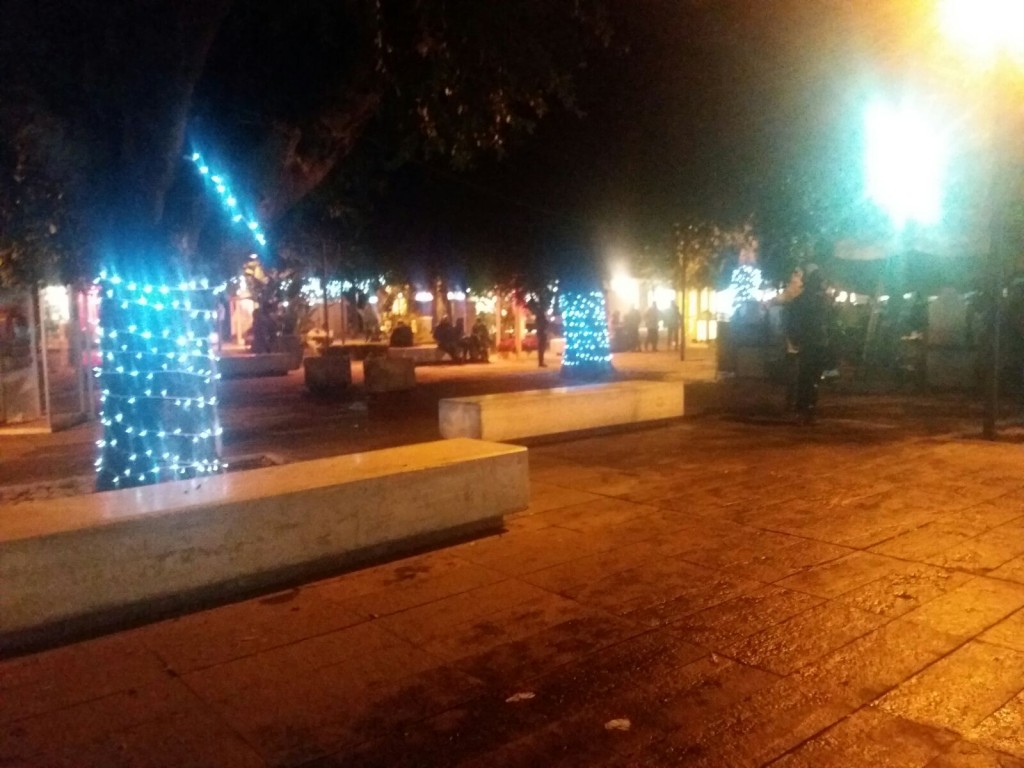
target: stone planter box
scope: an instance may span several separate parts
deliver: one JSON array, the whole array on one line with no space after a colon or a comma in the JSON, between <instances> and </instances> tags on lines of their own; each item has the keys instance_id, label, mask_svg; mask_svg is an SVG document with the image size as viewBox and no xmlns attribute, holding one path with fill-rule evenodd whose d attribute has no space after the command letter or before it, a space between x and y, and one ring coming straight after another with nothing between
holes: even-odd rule
<instances>
[{"instance_id":1,"label":"stone planter box","mask_svg":"<svg viewBox=\"0 0 1024 768\"><path fill-rule=\"evenodd\" d=\"M377 393L409 390L415 388L416 383L415 370L415 361L409 358L372 357L366 359L364 363L364 385L367 393Z\"/></svg>"},{"instance_id":2,"label":"stone planter box","mask_svg":"<svg viewBox=\"0 0 1024 768\"><path fill-rule=\"evenodd\" d=\"M340 392L350 387L352 382L351 361L347 354L331 354L318 357L308 357L303 362L306 387L315 394L330 394Z\"/></svg>"}]
</instances>

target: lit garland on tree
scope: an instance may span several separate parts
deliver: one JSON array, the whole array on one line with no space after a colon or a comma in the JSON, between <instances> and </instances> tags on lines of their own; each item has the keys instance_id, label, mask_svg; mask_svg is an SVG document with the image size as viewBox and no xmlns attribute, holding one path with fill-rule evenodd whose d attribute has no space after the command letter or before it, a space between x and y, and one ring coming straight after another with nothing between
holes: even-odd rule
<instances>
[{"instance_id":1,"label":"lit garland on tree","mask_svg":"<svg viewBox=\"0 0 1024 768\"><path fill-rule=\"evenodd\" d=\"M560 299L565 330L566 346L562 364L562 374L571 377L591 378L608 374L612 371L610 345L604 296L599 290L586 293L567 291L562 294Z\"/></svg>"},{"instance_id":2,"label":"lit garland on tree","mask_svg":"<svg viewBox=\"0 0 1024 768\"><path fill-rule=\"evenodd\" d=\"M101 285L100 340L102 363L97 371L100 383L104 437L96 443L102 452L96 463L98 490L107 490L199 476L220 471L226 466L219 460L220 438L216 391L216 356L211 343L217 315L214 290L205 281L181 283L174 286L137 283L103 273L97 282Z\"/></svg>"},{"instance_id":3,"label":"lit garland on tree","mask_svg":"<svg viewBox=\"0 0 1024 768\"><path fill-rule=\"evenodd\" d=\"M230 189L225 174L214 172L199 152L193 152L188 158L194 163L202 177L210 183L230 215L231 221L236 224L243 224L250 232L253 238L260 247L266 246L267 240L259 222L254 216L243 213L238 199Z\"/></svg>"},{"instance_id":4,"label":"lit garland on tree","mask_svg":"<svg viewBox=\"0 0 1024 768\"><path fill-rule=\"evenodd\" d=\"M749 301L759 301L759 293L763 280L761 270L748 264L743 264L734 269L730 281L729 290L733 295L732 308L733 313L742 304Z\"/></svg>"}]
</instances>

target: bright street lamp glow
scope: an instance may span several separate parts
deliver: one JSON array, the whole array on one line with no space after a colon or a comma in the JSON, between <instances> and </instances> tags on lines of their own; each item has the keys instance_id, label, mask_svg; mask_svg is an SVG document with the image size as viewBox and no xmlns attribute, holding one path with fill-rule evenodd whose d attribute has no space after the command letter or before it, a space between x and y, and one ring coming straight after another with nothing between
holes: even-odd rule
<instances>
[{"instance_id":1,"label":"bright street lamp glow","mask_svg":"<svg viewBox=\"0 0 1024 768\"><path fill-rule=\"evenodd\" d=\"M868 109L866 117L866 190L868 197L888 214L898 229L910 222L928 225L937 223L941 217L944 182L949 153L944 136L921 114L904 107L897 107L877 102Z\"/></svg>"},{"instance_id":2,"label":"bright street lamp glow","mask_svg":"<svg viewBox=\"0 0 1024 768\"><path fill-rule=\"evenodd\" d=\"M940 25L944 34L973 58L990 66L1001 52L1019 60L1024 60L1024 3L1019 0L940 0L938 9Z\"/></svg>"}]
</instances>

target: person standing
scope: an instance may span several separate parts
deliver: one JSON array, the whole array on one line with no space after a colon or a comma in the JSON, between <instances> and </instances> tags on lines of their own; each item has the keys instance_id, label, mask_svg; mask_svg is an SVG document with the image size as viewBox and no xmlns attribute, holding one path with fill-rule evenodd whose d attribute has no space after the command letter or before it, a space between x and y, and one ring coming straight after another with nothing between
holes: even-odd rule
<instances>
[{"instance_id":1,"label":"person standing","mask_svg":"<svg viewBox=\"0 0 1024 768\"><path fill-rule=\"evenodd\" d=\"M653 301L645 314L646 334L645 349L649 349L655 353L657 350L659 331L660 313L656 305Z\"/></svg>"},{"instance_id":2,"label":"person standing","mask_svg":"<svg viewBox=\"0 0 1024 768\"><path fill-rule=\"evenodd\" d=\"M665 315L665 319L667 335L667 346L669 350L680 348L680 323L681 321L679 309L677 302L673 299L670 303Z\"/></svg>"},{"instance_id":3,"label":"person standing","mask_svg":"<svg viewBox=\"0 0 1024 768\"><path fill-rule=\"evenodd\" d=\"M624 333L626 340L626 347L627 351L636 352L641 351L640 326L642 318L639 309L634 305L626 315L624 319Z\"/></svg>"},{"instance_id":4,"label":"person standing","mask_svg":"<svg viewBox=\"0 0 1024 768\"><path fill-rule=\"evenodd\" d=\"M830 320L832 308L821 271L810 264L804 271L802 292L789 304L787 315L787 337L796 350L797 362L795 405L800 424L813 424L816 419L819 385L828 360Z\"/></svg>"},{"instance_id":5,"label":"person standing","mask_svg":"<svg viewBox=\"0 0 1024 768\"><path fill-rule=\"evenodd\" d=\"M547 367L544 358L548 343L548 331L549 323L545 304L538 300L534 305L535 318L534 323L537 341L538 367Z\"/></svg>"}]
</instances>

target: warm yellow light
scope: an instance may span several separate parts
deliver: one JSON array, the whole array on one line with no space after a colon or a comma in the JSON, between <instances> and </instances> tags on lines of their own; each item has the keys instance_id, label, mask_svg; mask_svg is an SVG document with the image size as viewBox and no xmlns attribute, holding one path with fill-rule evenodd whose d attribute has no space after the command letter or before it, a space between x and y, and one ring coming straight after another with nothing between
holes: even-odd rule
<instances>
[{"instance_id":1,"label":"warm yellow light","mask_svg":"<svg viewBox=\"0 0 1024 768\"><path fill-rule=\"evenodd\" d=\"M939 0L939 19L944 34L971 57L986 65L992 64L999 55L1006 55L1024 62L1024 2L1020 0Z\"/></svg>"}]
</instances>

